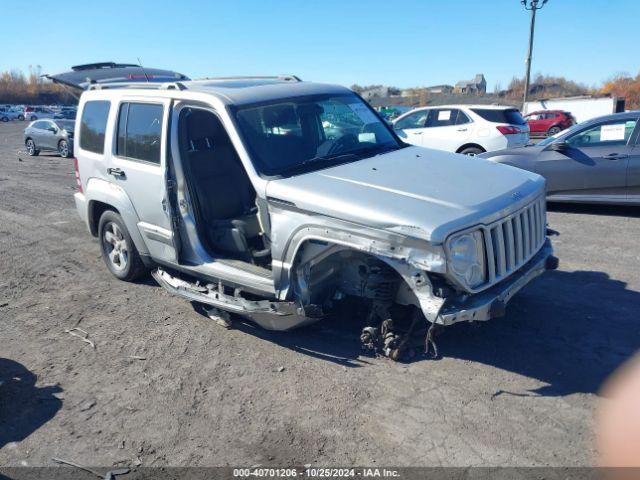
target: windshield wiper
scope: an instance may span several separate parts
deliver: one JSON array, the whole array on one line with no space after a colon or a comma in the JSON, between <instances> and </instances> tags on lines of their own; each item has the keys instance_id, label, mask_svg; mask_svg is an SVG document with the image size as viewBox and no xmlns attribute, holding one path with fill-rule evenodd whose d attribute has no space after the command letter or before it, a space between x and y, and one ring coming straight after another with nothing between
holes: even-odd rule
<instances>
[{"instance_id":1,"label":"windshield wiper","mask_svg":"<svg viewBox=\"0 0 640 480\"><path fill-rule=\"evenodd\" d=\"M317 156L306 159L299 163L285 168L279 174L284 174L292 172L314 163L321 163L337 161L349 159L358 160L400 149L402 146L377 145L355 151L325 156Z\"/></svg>"},{"instance_id":2,"label":"windshield wiper","mask_svg":"<svg viewBox=\"0 0 640 480\"><path fill-rule=\"evenodd\" d=\"M317 156L306 159L301 162L297 164L292 165L281 170L280 174L293 172L311 164L317 163L321 163L338 160L349 158L357 159L361 158L359 156L353 153L347 153L343 154L340 154L328 156Z\"/></svg>"}]
</instances>

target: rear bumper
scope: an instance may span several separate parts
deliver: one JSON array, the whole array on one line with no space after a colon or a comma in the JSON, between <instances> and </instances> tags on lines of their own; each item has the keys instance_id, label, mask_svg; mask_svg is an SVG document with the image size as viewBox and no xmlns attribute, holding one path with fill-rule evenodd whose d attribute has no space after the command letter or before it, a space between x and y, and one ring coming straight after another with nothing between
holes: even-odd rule
<instances>
[{"instance_id":1,"label":"rear bumper","mask_svg":"<svg viewBox=\"0 0 640 480\"><path fill-rule=\"evenodd\" d=\"M508 278L491 288L480 293L472 295L462 295L447 299L438 316L436 323L444 325L449 325L464 321L483 321L504 315L507 304L515 294L535 278L548 270L552 270L558 268L558 259L554 257L551 242L547 239L538 253L523 267Z\"/></svg>"},{"instance_id":2,"label":"rear bumper","mask_svg":"<svg viewBox=\"0 0 640 480\"><path fill-rule=\"evenodd\" d=\"M88 218L87 203L86 198L84 194L80 192L76 192L74 195L74 199L77 211L80 217L89 230Z\"/></svg>"}]
</instances>

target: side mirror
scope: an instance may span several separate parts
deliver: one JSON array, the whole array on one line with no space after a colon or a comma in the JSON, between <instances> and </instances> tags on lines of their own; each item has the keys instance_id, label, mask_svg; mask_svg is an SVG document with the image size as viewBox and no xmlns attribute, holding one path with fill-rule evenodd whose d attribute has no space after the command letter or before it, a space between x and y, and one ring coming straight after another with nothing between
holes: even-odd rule
<instances>
[{"instance_id":1,"label":"side mirror","mask_svg":"<svg viewBox=\"0 0 640 480\"><path fill-rule=\"evenodd\" d=\"M551 143L549 150L561 152L568 150L569 146L568 142L563 141Z\"/></svg>"}]
</instances>

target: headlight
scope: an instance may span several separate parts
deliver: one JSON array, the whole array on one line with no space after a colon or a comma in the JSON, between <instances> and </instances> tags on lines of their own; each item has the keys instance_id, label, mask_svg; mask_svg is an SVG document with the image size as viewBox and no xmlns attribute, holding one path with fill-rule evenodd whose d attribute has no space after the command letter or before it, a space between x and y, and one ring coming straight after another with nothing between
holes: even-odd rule
<instances>
[{"instance_id":1,"label":"headlight","mask_svg":"<svg viewBox=\"0 0 640 480\"><path fill-rule=\"evenodd\" d=\"M450 242L449 250L450 256L449 260L452 271L461 282L474 289L484 281L485 275L485 266L483 240L481 232L477 231L458 236Z\"/></svg>"}]
</instances>

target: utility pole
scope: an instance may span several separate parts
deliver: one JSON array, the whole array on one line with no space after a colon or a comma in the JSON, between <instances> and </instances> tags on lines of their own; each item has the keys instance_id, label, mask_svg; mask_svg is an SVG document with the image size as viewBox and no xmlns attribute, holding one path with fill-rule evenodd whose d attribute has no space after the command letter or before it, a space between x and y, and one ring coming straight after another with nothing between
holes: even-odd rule
<instances>
[{"instance_id":1,"label":"utility pole","mask_svg":"<svg viewBox=\"0 0 640 480\"><path fill-rule=\"evenodd\" d=\"M528 98L529 87L530 83L530 77L532 53L533 49L534 33L536 12L546 4L548 0L520 0L525 9L531 11L530 30L528 52L526 63L526 72L524 89L523 104L522 108L523 112Z\"/></svg>"}]
</instances>

